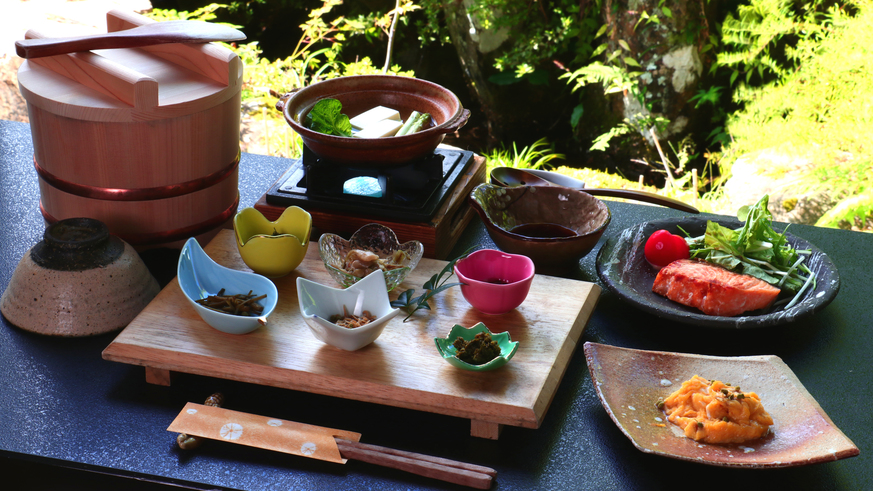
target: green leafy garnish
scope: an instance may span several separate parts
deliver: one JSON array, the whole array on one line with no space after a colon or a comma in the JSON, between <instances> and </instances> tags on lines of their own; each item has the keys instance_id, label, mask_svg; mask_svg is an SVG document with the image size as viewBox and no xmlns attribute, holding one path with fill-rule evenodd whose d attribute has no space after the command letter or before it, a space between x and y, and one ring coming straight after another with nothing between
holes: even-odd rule
<instances>
[{"instance_id":1,"label":"green leafy garnish","mask_svg":"<svg viewBox=\"0 0 873 491\"><path fill-rule=\"evenodd\" d=\"M392 307L404 310L408 315L404 318L403 322L409 320L415 312L421 309L427 310L431 310L428 300L437 294L442 292L452 287L461 285L461 282L446 283L454 274L454 265L460 260L464 258L474 249L471 246L465 253L451 261L438 273L433 275L422 287L426 291L418 296L414 296L416 289L408 289L400 293L397 299L389 303Z\"/></svg>"},{"instance_id":2,"label":"green leafy garnish","mask_svg":"<svg viewBox=\"0 0 873 491\"><path fill-rule=\"evenodd\" d=\"M772 229L772 216L768 209L769 195L764 195L755 205L742 207L737 214L738 219L744 222L743 226L734 230L711 221L707 221L707 229L703 236L685 239L689 246L691 258L697 258L726 268L735 272L753 276L796 295L785 308L792 306L810 285L815 286L815 274L803 263L811 250L796 250L788 243L784 229L781 233Z\"/></svg>"},{"instance_id":3,"label":"green leafy garnish","mask_svg":"<svg viewBox=\"0 0 873 491\"><path fill-rule=\"evenodd\" d=\"M326 98L318 101L309 112L306 117L306 126L311 130L329 135L351 137L352 135L352 127L348 116L342 113L342 104L338 99Z\"/></svg>"}]
</instances>

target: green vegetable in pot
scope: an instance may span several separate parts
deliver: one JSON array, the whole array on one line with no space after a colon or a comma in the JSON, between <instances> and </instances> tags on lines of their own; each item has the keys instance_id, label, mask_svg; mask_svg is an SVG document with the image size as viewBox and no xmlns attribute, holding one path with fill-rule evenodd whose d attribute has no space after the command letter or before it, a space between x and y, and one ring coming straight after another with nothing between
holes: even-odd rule
<instances>
[{"instance_id":1,"label":"green vegetable in pot","mask_svg":"<svg viewBox=\"0 0 873 491\"><path fill-rule=\"evenodd\" d=\"M420 115L419 111L413 111L395 135L396 136L401 136L407 134L412 126Z\"/></svg>"},{"instance_id":2,"label":"green vegetable in pot","mask_svg":"<svg viewBox=\"0 0 873 491\"><path fill-rule=\"evenodd\" d=\"M407 120L407 121L395 135L398 136L406 135L415 133L421 130L425 124L429 122L431 117L429 113L425 113L421 114L416 111L414 111Z\"/></svg>"},{"instance_id":3,"label":"green vegetable in pot","mask_svg":"<svg viewBox=\"0 0 873 491\"><path fill-rule=\"evenodd\" d=\"M314 131L325 134L337 136L352 137L352 127L348 116L342 113L342 105L340 100L329 98L319 100L307 114L305 126Z\"/></svg>"}]
</instances>

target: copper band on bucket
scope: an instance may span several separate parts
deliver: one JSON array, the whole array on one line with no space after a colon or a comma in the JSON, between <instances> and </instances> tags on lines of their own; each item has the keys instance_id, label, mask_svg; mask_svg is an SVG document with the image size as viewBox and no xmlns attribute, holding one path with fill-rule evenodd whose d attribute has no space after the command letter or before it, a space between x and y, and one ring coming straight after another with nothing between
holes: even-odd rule
<instances>
[{"instance_id":1,"label":"copper band on bucket","mask_svg":"<svg viewBox=\"0 0 873 491\"><path fill-rule=\"evenodd\" d=\"M227 209L213 217L203 222L172 230L168 230L150 233L132 234L119 233L115 235L134 246L145 246L173 242L206 233L219 227L233 216L237 210L239 203L239 194L231 205ZM48 224L56 223L58 219L49 214L44 208L40 200L39 208L41 213Z\"/></svg>"},{"instance_id":2,"label":"copper band on bucket","mask_svg":"<svg viewBox=\"0 0 873 491\"><path fill-rule=\"evenodd\" d=\"M240 160L240 153L237 153L237 157L230 165L211 174L185 182L149 188L137 188L131 189L98 187L74 183L61 179L42 168L34 156L34 166L39 177L56 189L67 193L86 198L116 201L144 201L170 198L195 192L209 187L227 178L238 168Z\"/></svg>"}]
</instances>

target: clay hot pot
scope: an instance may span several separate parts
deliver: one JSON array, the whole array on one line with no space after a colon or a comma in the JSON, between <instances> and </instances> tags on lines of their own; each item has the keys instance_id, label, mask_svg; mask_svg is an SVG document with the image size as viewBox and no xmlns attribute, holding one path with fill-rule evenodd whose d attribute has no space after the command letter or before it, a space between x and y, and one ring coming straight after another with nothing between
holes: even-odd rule
<instances>
[{"instance_id":1,"label":"clay hot pot","mask_svg":"<svg viewBox=\"0 0 873 491\"><path fill-rule=\"evenodd\" d=\"M331 79L316 83L284 96L277 105L293 130L300 135L305 145L317 156L338 164L353 164L372 167L394 166L410 162L428 155L442 142L446 134L458 131L469 119L470 111L463 108L458 98L450 91L436 84L424 80L400 76L382 75L362 75ZM306 116L316 102L325 98L334 98L342 103L343 113L351 118L372 108L380 105L396 109L404 120L414 111L431 114L435 125L411 135L377 138L342 137L323 134L310 130L303 125Z\"/></svg>"}]
</instances>

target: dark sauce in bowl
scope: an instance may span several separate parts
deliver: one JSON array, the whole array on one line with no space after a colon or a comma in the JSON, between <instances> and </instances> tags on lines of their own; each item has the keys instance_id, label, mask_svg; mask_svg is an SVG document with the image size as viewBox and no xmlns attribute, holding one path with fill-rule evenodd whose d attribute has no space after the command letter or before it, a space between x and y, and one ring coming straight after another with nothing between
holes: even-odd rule
<instances>
[{"instance_id":1,"label":"dark sauce in bowl","mask_svg":"<svg viewBox=\"0 0 873 491\"><path fill-rule=\"evenodd\" d=\"M533 238L565 238L574 237L578 235L575 231L564 226L552 223L531 223L514 226L509 232Z\"/></svg>"}]
</instances>

